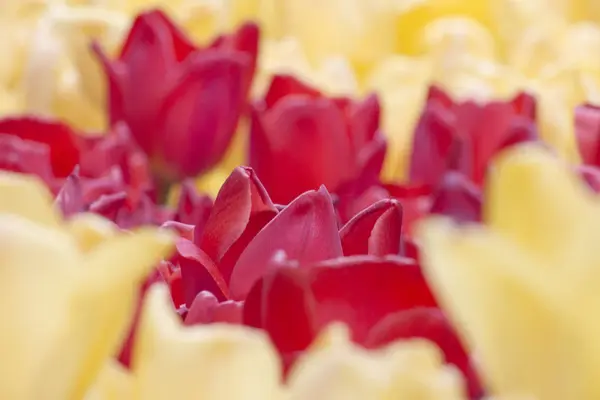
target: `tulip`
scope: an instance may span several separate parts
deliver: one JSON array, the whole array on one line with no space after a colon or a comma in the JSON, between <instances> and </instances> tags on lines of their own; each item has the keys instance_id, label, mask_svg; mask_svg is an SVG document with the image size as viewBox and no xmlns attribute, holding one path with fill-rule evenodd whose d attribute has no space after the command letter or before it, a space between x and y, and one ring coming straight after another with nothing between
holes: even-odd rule
<instances>
[{"instance_id":1,"label":"tulip","mask_svg":"<svg viewBox=\"0 0 600 400\"><path fill-rule=\"evenodd\" d=\"M2 244L2 277L4 301L0 311L4 320L12 322L4 327L0 342L3 353L11 362L4 365L3 375L12 377L0 383L0 397L13 399L62 398L82 398L105 363L117 350L135 304L136 286L153 265L171 249L171 239L150 229L123 235L94 218L79 218L76 222L64 223L52 205L52 196L37 178L2 172L0 176L0 235ZM58 356L60 363L54 362Z\"/></svg>"},{"instance_id":2,"label":"tulip","mask_svg":"<svg viewBox=\"0 0 600 400\"><path fill-rule=\"evenodd\" d=\"M578 178L568 164L538 145L526 145L512 149L498 159L489 178L487 200L484 205L484 226L456 227L447 221L433 220L424 223L417 236L423 246L422 260L427 278L465 341L475 350L482 369L483 377L493 395L516 393L549 400L570 398L591 399L600 397L600 387L594 377L600 363L600 354L597 344L598 328L590 318L599 300L596 281L598 264L595 235L600 218L600 211L597 198Z\"/></svg>"},{"instance_id":3,"label":"tulip","mask_svg":"<svg viewBox=\"0 0 600 400\"><path fill-rule=\"evenodd\" d=\"M191 177L207 170L219 162L229 145L243 110L254 72L257 54L258 38L258 28L251 24L242 25L234 34L219 37L209 46L203 49L195 47L177 27L161 11L151 11L139 15L135 20L117 60L110 61L98 46L94 47L102 63L109 87L109 98L108 105L111 123L126 122L130 128L134 139L148 156L159 181L169 184L185 177Z\"/></svg>"},{"instance_id":4,"label":"tulip","mask_svg":"<svg viewBox=\"0 0 600 400\"><path fill-rule=\"evenodd\" d=\"M274 202L286 204L305 191L317 189L322 184L334 193L346 186L367 187L378 181L386 149L386 143L379 130L379 104L376 96L370 96L360 102L345 98L330 98L291 76L279 75L274 77L265 98L253 107L251 131L249 164L257 173Z\"/></svg>"},{"instance_id":5,"label":"tulip","mask_svg":"<svg viewBox=\"0 0 600 400\"><path fill-rule=\"evenodd\" d=\"M415 132L409 175L410 182L427 185L435 187L446 170L457 170L479 185L483 183L490 159L505 147L529 140L535 140L537 136L535 125L535 100L527 94L521 94L510 101L479 105L473 102L456 103L442 91L433 86L429 91L428 101Z\"/></svg>"}]
</instances>

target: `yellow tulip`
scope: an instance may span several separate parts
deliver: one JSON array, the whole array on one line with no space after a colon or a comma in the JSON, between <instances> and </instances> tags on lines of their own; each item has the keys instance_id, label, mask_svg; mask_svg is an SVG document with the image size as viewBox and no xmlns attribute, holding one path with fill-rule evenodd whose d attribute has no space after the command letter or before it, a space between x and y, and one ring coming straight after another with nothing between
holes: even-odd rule
<instances>
[{"instance_id":1,"label":"yellow tulip","mask_svg":"<svg viewBox=\"0 0 600 400\"><path fill-rule=\"evenodd\" d=\"M424 269L442 304L479 357L484 377L494 394L522 394L545 400L580 399L584 400L600 398L600 388L595 377L600 365L599 325L595 323L594 313L600 308L600 297L597 290L600 280L600 257L596 249L597 228L600 221L600 202L564 161L536 145L526 145L509 151L498 159L491 172L484 212L485 226L470 226L459 228L444 220L429 220L421 226L418 237L422 244Z\"/></svg>"},{"instance_id":2,"label":"yellow tulip","mask_svg":"<svg viewBox=\"0 0 600 400\"><path fill-rule=\"evenodd\" d=\"M134 353L132 369L136 398L142 400L155 400L179 398L215 400L220 399L278 399L281 393L279 360L277 353L263 333L238 326L216 325L185 328L174 312L167 287L155 286L149 292L142 317Z\"/></svg>"},{"instance_id":3,"label":"yellow tulip","mask_svg":"<svg viewBox=\"0 0 600 400\"><path fill-rule=\"evenodd\" d=\"M437 348L427 341L417 340L396 343L378 351L367 351L351 343L348 330L342 325L333 325L317 339L313 346L294 368L289 378L289 400L357 400L370 399L374 400L395 399L437 399L452 400L466 399L462 378L455 368L443 365L443 356Z\"/></svg>"},{"instance_id":4,"label":"yellow tulip","mask_svg":"<svg viewBox=\"0 0 600 400\"><path fill-rule=\"evenodd\" d=\"M32 178L3 172L0 177L0 269L3 301L0 306L0 315L5 324L0 335L0 349L6 361L0 369L0 398L20 400L82 398L107 360L118 350L128 327L136 301L139 284L149 271L171 249L171 238L155 230L140 230L131 234L105 234L103 240L85 240L85 235L72 235L82 229L72 230L60 220L52 205L51 197L42 183ZM94 228L90 218L87 223L79 221L79 227L88 224L87 232Z\"/></svg>"}]
</instances>

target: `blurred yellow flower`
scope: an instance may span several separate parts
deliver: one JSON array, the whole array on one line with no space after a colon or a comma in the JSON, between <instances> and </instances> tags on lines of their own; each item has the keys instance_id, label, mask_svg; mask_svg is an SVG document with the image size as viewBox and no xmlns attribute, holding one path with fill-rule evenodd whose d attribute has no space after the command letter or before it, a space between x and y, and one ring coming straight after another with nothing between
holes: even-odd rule
<instances>
[{"instance_id":1,"label":"blurred yellow flower","mask_svg":"<svg viewBox=\"0 0 600 400\"><path fill-rule=\"evenodd\" d=\"M0 173L0 280L2 287L1 319L6 322L0 334L0 350L5 361L0 369L0 398L22 400L82 398L109 357L113 355L121 344L132 314L140 282L160 259L168 254L171 244L170 238L154 230L140 230L131 234L119 234L92 218L83 217L71 225L64 224L60 219L43 184L35 179L8 173Z\"/></svg>"},{"instance_id":2,"label":"blurred yellow flower","mask_svg":"<svg viewBox=\"0 0 600 400\"><path fill-rule=\"evenodd\" d=\"M290 400L345 400L424 399L436 399L453 400L466 399L461 374L453 367L443 364L443 356L437 348L429 342L422 340L414 340L393 344L379 351L369 351L362 349L351 343L347 329L340 325L332 325L318 339L291 372L289 379Z\"/></svg>"},{"instance_id":3,"label":"blurred yellow flower","mask_svg":"<svg viewBox=\"0 0 600 400\"><path fill-rule=\"evenodd\" d=\"M599 325L595 323L595 313L600 307L600 296L597 289L600 284L600 257L597 251L597 228L600 223L600 202L563 160L535 145L526 145L508 151L494 165L490 178L484 212L485 227L479 226L457 227L444 220L431 220L424 223L418 236L423 246L423 261L427 277L461 333L477 354L485 378L494 394L520 393L544 400L591 399L600 398L600 386L595 378L600 365Z\"/></svg>"},{"instance_id":4,"label":"blurred yellow flower","mask_svg":"<svg viewBox=\"0 0 600 400\"><path fill-rule=\"evenodd\" d=\"M217 324L184 328L173 312L166 286L152 286L147 298L131 373L111 362L107 363L88 395L92 400L133 399L156 400L178 398L273 400L373 400L395 398L459 400L465 399L462 378L454 367L443 365L443 356L431 343L418 340L398 343L378 351L368 351L351 344L346 327L334 325L324 332L292 370L286 386L282 382L278 356L265 334L246 327Z\"/></svg>"}]
</instances>

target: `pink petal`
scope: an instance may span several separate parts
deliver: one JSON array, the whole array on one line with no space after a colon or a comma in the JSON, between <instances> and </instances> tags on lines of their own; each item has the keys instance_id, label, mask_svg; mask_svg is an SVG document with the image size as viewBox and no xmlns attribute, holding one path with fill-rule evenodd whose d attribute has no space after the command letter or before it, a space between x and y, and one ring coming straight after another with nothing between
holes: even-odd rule
<instances>
[{"instance_id":1,"label":"pink petal","mask_svg":"<svg viewBox=\"0 0 600 400\"><path fill-rule=\"evenodd\" d=\"M277 251L284 251L291 260L295 260L302 264L315 262L342 256L342 249L338 231L336 217L331 198L326 189L322 187L317 191L310 191L303 194L293 201L260 231L241 254L232 272L230 283L231 298L239 300L244 299L254 284L265 272L271 258Z\"/></svg>"},{"instance_id":2,"label":"pink petal","mask_svg":"<svg viewBox=\"0 0 600 400\"><path fill-rule=\"evenodd\" d=\"M397 255L400 253L401 237L402 215L402 208L399 202L393 199L388 199L379 201L355 216L340 230L340 234L343 250L345 256L356 255L364 255L368 254L380 256L393 254Z\"/></svg>"}]
</instances>

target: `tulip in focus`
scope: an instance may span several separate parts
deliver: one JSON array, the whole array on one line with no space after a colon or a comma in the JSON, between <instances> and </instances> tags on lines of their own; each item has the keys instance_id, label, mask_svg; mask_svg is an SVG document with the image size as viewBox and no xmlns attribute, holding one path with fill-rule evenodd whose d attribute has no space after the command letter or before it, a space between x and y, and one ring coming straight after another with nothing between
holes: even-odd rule
<instances>
[{"instance_id":1,"label":"tulip in focus","mask_svg":"<svg viewBox=\"0 0 600 400\"><path fill-rule=\"evenodd\" d=\"M229 146L244 108L254 72L258 47L258 28L252 24L245 24L232 34L220 36L206 48L197 48L161 11L151 11L139 15L134 22L117 60L111 61L96 47L103 64L109 88L108 104L111 123L125 122L131 130L133 138L148 155L154 172L160 181L166 185L185 177L191 177L206 171L220 161Z\"/></svg>"},{"instance_id":2,"label":"tulip in focus","mask_svg":"<svg viewBox=\"0 0 600 400\"><path fill-rule=\"evenodd\" d=\"M423 247L422 258L427 278L461 334L477 355L484 379L492 394L521 394L544 400L593 399L600 397L600 388L595 377L600 365L600 351L597 338L600 332L593 315L600 306L598 273L597 228L600 223L600 204L597 197L579 180L570 166L540 146L531 144L511 149L495 163L489 178L487 200L484 206L484 226L457 227L448 221L432 220L422 224L418 237Z\"/></svg>"}]
</instances>

